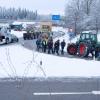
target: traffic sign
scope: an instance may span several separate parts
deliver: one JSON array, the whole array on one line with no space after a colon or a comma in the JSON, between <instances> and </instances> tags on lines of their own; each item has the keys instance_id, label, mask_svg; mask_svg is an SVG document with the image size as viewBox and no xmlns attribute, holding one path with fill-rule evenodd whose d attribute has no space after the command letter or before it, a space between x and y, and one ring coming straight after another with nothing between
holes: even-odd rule
<instances>
[{"instance_id":1,"label":"traffic sign","mask_svg":"<svg viewBox=\"0 0 100 100\"><path fill-rule=\"evenodd\" d=\"M52 20L60 20L60 15L52 15Z\"/></svg>"}]
</instances>

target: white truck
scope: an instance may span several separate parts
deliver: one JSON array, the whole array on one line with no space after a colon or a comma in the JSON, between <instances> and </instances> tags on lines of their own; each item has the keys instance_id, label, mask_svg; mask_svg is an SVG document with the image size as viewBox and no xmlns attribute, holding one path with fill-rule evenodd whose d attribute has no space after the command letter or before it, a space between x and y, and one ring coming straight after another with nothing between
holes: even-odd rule
<instances>
[{"instance_id":1,"label":"white truck","mask_svg":"<svg viewBox=\"0 0 100 100\"><path fill-rule=\"evenodd\" d=\"M5 27L1 27L0 32L0 44L6 44L14 42L18 42L18 38L12 34L11 35L11 30L9 28Z\"/></svg>"}]
</instances>

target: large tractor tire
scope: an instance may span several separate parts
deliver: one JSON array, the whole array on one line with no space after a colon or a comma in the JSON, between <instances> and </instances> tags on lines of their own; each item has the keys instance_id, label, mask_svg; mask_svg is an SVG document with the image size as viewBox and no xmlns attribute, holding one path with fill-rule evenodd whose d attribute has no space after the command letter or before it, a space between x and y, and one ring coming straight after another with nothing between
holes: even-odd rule
<instances>
[{"instance_id":1,"label":"large tractor tire","mask_svg":"<svg viewBox=\"0 0 100 100\"><path fill-rule=\"evenodd\" d=\"M77 46L74 44L69 44L67 48L67 50L68 54L72 55L76 55L77 53Z\"/></svg>"},{"instance_id":2,"label":"large tractor tire","mask_svg":"<svg viewBox=\"0 0 100 100\"><path fill-rule=\"evenodd\" d=\"M80 57L88 57L89 53L89 45L86 43L80 43L78 48L78 52Z\"/></svg>"}]
</instances>

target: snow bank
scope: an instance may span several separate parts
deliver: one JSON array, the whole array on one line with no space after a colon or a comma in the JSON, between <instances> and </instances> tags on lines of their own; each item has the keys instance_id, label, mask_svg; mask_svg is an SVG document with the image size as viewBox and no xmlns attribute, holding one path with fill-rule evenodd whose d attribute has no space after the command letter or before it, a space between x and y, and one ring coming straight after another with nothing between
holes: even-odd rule
<instances>
[{"instance_id":1,"label":"snow bank","mask_svg":"<svg viewBox=\"0 0 100 100\"><path fill-rule=\"evenodd\" d=\"M68 31L69 30L62 27L52 27L52 31L61 31L67 33Z\"/></svg>"},{"instance_id":2,"label":"snow bank","mask_svg":"<svg viewBox=\"0 0 100 100\"><path fill-rule=\"evenodd\" d=\"M12 46L8 46L0 47L0 75L1 73L0 77L6 77L13 76L11 77L17 76L21 77L24 76L26 77L28 73L29 78L30 77L38 76L38 72L36 75L37 70L38 71L40 70L35 66L38 66L34 63L30 63L32 62L32 55L33 55L32 51L30 51L26 49L20 45L10 45ZM39 72L39 76L42 76L41 72ZM28 71L29 68L29 73Z\"/></svg>"},{"instance_id":3,"label":"snow bank","mask_svg":"<svg viewBox=\"0 0 100 100\"><path fill-rule=\"evenodd\" d=\"M35 62L31 62L34 60L32 60L33 56L33 52L29 50L26 49L20 45L12 45L10 46L6 46L0 47L0 77L9 77L9 75L13 77L17 75L17 76L21 77L25 76L26 77L44 77L43 71L45 72L47 77L99 77L100 75L100 66L99 68L100 62L96 61L89 61L81 59L72 58L62 57L51 55L35 52L34 51ZM39 67L40 61L42 61L42 68ZM38 65L36 64L37 62L38 64ZM5 70L6 68L6 72Z\"/></svg>"}]
</instances>

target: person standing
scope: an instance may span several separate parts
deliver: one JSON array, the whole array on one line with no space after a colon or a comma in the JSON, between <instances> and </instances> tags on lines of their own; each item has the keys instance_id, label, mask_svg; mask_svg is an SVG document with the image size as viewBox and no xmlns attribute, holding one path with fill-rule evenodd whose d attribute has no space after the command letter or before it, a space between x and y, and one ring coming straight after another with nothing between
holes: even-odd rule
<instances>
[{"instance_id":1,"label":"person standing","mask_svg":"<svg viewBox=\"0 0 100 100\"><path fill-rule=\"evenodd\" d=\"M48 47L48 54L52 54L51 53L53 54L53 39L51 37L48 41L47 45Z\"/></svg>"},{"instance_id":2,"label":"person standing","mask_svg":"<svg viewBox=\"0 0 100 100\"><path fill-rule=\"evenodd\" d=\"M54 44L54 53L58 53L56 54L59 55L59 53L60 41L58 39Z\"/></svg>"},{"instance_id":3,"label":"person standing","mask_svg":"<svg viewBox=\"0 0 100 100\"><path fill-rule=\"evenodd\" d=\"M64 39L61 43L61 54L64 55L64 49L66 45L66 43Z\"/></svg>"},{"instance_id":4,"label":"person standing","mask_svg":"<svg viewBox=\"0 0 100 100\"><path fill-rule=\"evenodd\" d=\"M37 51L39 51L41 47L41 39L39 37L36 41L37 49Z\"/></svg>"},{"instance_id":5,"label":"person standing","mask_svg":"<svg viewBox=\"0 0 100 100\"><path fill-rule=\"evenodd\" d=\"M45 54L47 47L47 42L44 38L42 41L42 52L44 52Z\"/></svg>"}]
</instances>

